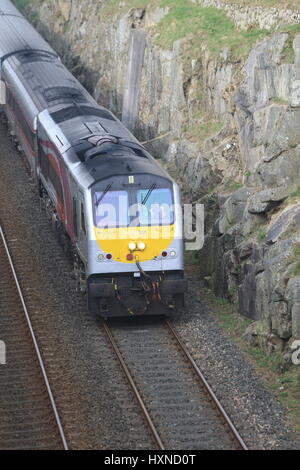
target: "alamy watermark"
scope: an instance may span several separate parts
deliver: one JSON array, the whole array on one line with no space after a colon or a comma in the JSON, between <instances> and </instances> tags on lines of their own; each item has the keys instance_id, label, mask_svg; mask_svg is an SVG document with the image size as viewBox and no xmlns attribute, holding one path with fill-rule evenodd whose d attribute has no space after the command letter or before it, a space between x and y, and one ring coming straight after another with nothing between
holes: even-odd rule
<instances>
[{"instance_id":1,"label":"alamy watermark","mask_svg":"<svg viewBox=\"0 0 300 470\"><path fill-rule=\"evenodd\" d=\"M6 363L6 346L4 342L0 340L0 365L5 365Z\"/></svg>"},{"instance_id":2,"label":"alamy watermark","mask_svg":"<svg viewBox=\"0 0 300 470\"><path fill-rule=\"evenodd\" d=\"M191 204L184 204L184 214L183 218L184 222L184 237L186 241L185 244L185 249L189 251L199 250L203 247L204 241L204 204L195 204L194 206ZM194 209L194 214L192 213Z\"/></svg>"},{"instance_id":3,"label":"alamy watermark","mask_svg":"<svg viewBox=\"0 0 300 470\"><path fill-rule=\"evenodd\" d=\"M295 365L299 365L300 363L300 340L296 340L292 343L291 348L293 352L292 355L292 363Z\"/></svg>"},{"instance_id":4,"label":"alamy watermark","mask_svg":"<svg viewBox=\"0 0 300 470\"><path fill-rule=\"evenodd\" d=\"M5 84L0 78L0 105L5 105L6 103L6 89Z\"/></svg>"},{"instance_id":5,"label":"alamy watermark","mask_svg":"<svg viewBox=\"0 0 300 470\"><path fill-rule=\"evenodd\" d=\"M114 238L121 239L138 238L142 235L143 239L163 239L180 238L185 237L185 250L199 250L203 247L204 241L204 204L184 204L183 208L180 204L156 203L145 205L142 203L133 204L128 207L128 203L127 196L120 196L115 199L114 204L105 202L99 203L95 203L96 208L95 215L95 221L97 229L97 237L100 239L109 239Z\"/></svg>"}]
</instances>

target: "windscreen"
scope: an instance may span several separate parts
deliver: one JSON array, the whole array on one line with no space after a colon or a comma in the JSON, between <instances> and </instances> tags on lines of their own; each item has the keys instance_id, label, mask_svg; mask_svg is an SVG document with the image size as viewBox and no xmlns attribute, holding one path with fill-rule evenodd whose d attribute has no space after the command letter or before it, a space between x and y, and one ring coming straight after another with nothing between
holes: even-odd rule
<instances>
[{"instance_id":1,"label":"windscreen","mask_svg":"<svg viewBox=\"0 0 300 470\"><path fill-rule=\"evenodd\" d=\"M99 228L127 227L132 226L147 226L170 225L174 222L174 212L172 191L168 188L156 188L152 187L147 189L133 190L119 190L95 191L94 196L94 213L95 225Z\"/></svg>"}]
</instances>

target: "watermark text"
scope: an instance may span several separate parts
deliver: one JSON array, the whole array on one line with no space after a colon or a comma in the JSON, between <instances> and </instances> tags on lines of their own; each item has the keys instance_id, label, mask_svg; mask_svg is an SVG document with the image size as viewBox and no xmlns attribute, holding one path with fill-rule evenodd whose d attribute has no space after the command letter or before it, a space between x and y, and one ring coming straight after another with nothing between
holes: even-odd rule
<instances>
[{"instance_id":1,"label":"watermark text","mask_svg":"<svg viewBox=\"0 0 300 470\"><path fill-rule=\"evenodd\" d=\"M5 365L6 363L6 346L4 342L0 340L0 365Z\"/></svg>"}]
</instances>

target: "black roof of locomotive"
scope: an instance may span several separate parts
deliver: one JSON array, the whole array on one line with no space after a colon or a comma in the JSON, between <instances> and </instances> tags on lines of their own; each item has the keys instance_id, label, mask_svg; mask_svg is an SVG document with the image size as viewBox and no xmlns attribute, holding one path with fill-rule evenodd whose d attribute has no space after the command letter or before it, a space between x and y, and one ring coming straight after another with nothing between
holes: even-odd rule
<instances>
[{"instance_id":1,"label":"black roof of locomotive","mask_svg":"<svg viewBox=\"0 0 300 470\"><path fill-rule=\"evenodd\" d=\"M98 147L83 149L85 155L90 152L90 157L83 162L85 167L96 182L118 175L132 175L143 174L154 175L166 179L171 180L170 176L165 172L155 160L143 147L136 143L120 139L119 144L111 143L106 143Z\"/></svg>"}]
</instances>

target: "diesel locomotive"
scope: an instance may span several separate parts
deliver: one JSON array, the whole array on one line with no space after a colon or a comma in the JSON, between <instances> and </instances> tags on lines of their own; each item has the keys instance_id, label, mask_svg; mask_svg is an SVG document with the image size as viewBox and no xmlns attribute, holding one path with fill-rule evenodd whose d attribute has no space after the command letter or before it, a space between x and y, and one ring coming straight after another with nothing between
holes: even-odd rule
<instances>
[{"instance_id":1,"label":"diesel locomotive","mask_svg":"<svg viewBox=\"0 0 300 470\"><path fill-rule=\"evenodd\" d=\"M86 90L63 65L58 55L9 0L0 0L0 73L3 107L11 134L23 152L57 236L64 247L69 247L74 261L74 274L78 288L86 294L89 310L104 317L130 315L162 314L182 306L186 287L184 272L182 222L179 187L151 155L111 112L98 104Z\"/></svg>"}]
</instances>

